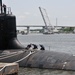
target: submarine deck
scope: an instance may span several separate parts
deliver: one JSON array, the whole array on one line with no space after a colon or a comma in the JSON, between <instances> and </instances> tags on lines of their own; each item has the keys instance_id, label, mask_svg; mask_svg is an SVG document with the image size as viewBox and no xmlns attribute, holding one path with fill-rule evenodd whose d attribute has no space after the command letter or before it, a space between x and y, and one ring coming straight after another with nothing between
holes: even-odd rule
<instances>
[{"instance_id":1,"label":"submarine deck","mask_svg":"<svg viewBox=\"0 0 75 75\"><path fill-rule=\"evenodd\" d=\"M64 53L51 51L45 50L44 51L40 50L32 50L20 49L17 49L13 50L7 50L1 51L0 56L0 62L5 62L10 63L14 62L19 63L19 66L22 67L26 67L37 68L50 69L54 69L69 70L74 70L75 72L75 55Z\"/></svg>"}]
</instances>

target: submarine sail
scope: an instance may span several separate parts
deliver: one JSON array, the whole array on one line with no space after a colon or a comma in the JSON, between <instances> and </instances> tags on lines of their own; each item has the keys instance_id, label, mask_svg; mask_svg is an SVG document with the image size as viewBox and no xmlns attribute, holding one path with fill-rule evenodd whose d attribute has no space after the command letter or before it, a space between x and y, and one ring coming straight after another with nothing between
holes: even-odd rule
<instances>
[{"instance_id":1,"label":"submarine sail","mask_svg":"<svg viewBox=\"0 0 75 75\"><path fill-rule=\"evenodd\" d=\"M15 16L11 14L11 11L10 14L7 12L6 13L7 8L6 5L3 4L3 7L2 5L2 1L0 0L1 2L1 7L0 20L0 50L9 49L17 49L24 48L20 43L17 38L16 29L16 17ZM3 10L2 11L2 9L3 9Z\"/></svg>"}]
</instances>

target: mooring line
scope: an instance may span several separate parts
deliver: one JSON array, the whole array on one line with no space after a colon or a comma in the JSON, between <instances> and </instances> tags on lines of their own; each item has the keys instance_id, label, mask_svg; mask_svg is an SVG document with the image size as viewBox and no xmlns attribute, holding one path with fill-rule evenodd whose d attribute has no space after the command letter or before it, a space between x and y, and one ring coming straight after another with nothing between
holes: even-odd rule
<instances>
[{"instance_id":1,"label":"mooring line","mask_svg":"<svg viewBox=\"0 0 75 75\"><path fill-rule=\"evenodd\" d=\"M23 60L25 59L34 53L36 51L32 52L30 50L30 53L28 55L17 61L14 62L18 63Z\"/></svg>"}]
</instances>

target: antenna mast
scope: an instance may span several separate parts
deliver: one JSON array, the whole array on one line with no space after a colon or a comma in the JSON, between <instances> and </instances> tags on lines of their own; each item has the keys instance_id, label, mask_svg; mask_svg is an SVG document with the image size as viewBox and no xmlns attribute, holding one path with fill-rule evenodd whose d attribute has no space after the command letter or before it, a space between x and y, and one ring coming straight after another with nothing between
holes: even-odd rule
<instances>
[{"instance_id":1,"label":"antenna mast","mask_svg":"<svg viewBox=\"0 0 75 75\"><path fill-rule=\"evenodd\" d=\"M2 0L0 0L0 2L1 14L3 13L2 10Z\"/></svg>"}]
</instances>

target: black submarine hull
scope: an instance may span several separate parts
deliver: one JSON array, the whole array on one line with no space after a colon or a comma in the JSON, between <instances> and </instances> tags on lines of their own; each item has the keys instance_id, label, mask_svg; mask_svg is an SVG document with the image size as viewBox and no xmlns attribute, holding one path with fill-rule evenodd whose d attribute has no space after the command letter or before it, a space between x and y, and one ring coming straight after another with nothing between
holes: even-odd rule
<instances>
[{"instance_id":1,"label":"black submarine hull","mask_svg":"<svg viewBox=\"0 0 75 75\"><path fill-rule=\"evenodd\" d=\"M0 62L14 62L12 63L16 62L19 63L19 66L22 67L37 68L48 69L52 69L67 70L75 70L75 56L70 54L57 52L51 51L45 51L47 50L43 51L38 50L34 51L29 50L21 49L23 50L19 49L16 51L17 50L13 50L9 51L11 50L6 50L1 53L0 58ZM5 52L5 56L1 54L4 54Z\"/></svg>"}]
</instances>

